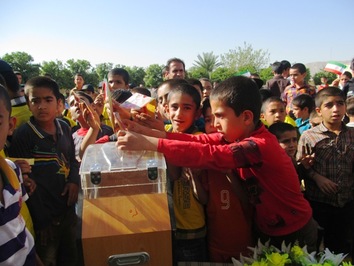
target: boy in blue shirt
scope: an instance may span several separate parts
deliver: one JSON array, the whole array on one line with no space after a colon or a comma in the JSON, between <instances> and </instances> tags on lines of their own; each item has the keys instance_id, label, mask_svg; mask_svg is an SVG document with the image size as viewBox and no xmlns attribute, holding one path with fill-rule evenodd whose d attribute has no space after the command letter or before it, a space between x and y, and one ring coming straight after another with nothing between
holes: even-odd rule
<instances>
[{"instance_id":1,"label":"boy in blue shirt","mask_svg":"<svg viewBox=\"0 0 354 266\"><path fill-rule=\"evenodd\" d=\"M301 94L294 98L294 99L292 103L293 107L293 113L296 119L295 122L297 127L300 134L300 135L306 130L312 127L311 126L309 119L311 113L314 109L315 104L313 99L310 95L306 94Z\"/></svg>"},{"instance_id":2,"label":"boy in blue shirt","mask_svg":"<svg viewBox=\"0 0 354 266\"><path fill-rule=\"evenodd\" d=\"M58 103L60 99L59 87L55 81L43 76L30 79L25 86L25 94L28 100L29 107L33 115L27 123L19 127L14 134L9 152L9 156L23 158L34 158L34 164L28 178L35 180L37 187L27 203L31 213L36 233L36 249L39 256L45 265L76 265L77 252L76 243L76 226L77 218L75 212L75 204L78 198L79 180L79 165L75 157L74 145L70 127L63 121L56 118Z\"/></svg>"}]
</instances>

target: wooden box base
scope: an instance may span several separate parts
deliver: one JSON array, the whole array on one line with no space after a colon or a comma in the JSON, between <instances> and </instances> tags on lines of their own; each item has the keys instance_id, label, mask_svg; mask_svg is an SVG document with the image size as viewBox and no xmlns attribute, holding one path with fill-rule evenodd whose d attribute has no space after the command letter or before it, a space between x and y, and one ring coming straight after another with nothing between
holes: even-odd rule
<instances>
[{"instance_id":1,"label":"wooden box base","mask_svg":"<svg viewBox=\"0 0 354 266\"><path fill-rule=\"evenodd\" d=\"M82 240L84 260L85 266L107 266L108 256L119 254L142 252L147 252L150 257L149 261L142 265L149 265L164 266L172 265L172 245L170 217L168 207L167 194L163 193L157 193L153 194L143 194L126 196L106 197L95 199L83 199L82 226Z\"/></svg>"}]
</instances>

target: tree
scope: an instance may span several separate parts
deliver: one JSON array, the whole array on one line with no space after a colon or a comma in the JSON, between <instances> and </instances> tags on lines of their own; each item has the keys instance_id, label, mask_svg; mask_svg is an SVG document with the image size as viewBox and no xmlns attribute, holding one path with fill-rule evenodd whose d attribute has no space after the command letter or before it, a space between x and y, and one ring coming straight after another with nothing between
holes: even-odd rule
<instances>
[{"instance_id":1,"label":"tree","mask_svg":"<svg viewBox=\"0 0 354 266\"><path fill-rule=\"evenodd\" d=\"M129 73L130 79L130 83L136 85L134 86L139 86L140 84L144 84L145 71L144 68L135 66L131 67L127 67L127 65L124 69Z\"/></svg>"},{"instance_id":2,"label":"tree","mask_svg":"<svg viewBox=\"0 0 354 266\"><path fill-rule=\"evenodd\" d=\"M264 82L265 85L266 83L266 81L274 77L271 67L267 67L269 68L265 68L261 69L259 73L260 77Z\"/></svg>"},{"instance_id":3,"label":"tree","mask_svg":"<svg viewBox=\"0 0 354 266\"><path fill-rule=\"evenodd\" d=\"M209 80L210 78L211 80L211 74L215 69L221 65L220 61L219 63L218 60L218 56L213 54L213 52L208 52L210 53L202 53L202 56L198 54L197 58L199 59L194 61L195 62L194 66L198 67L207 72Z\"/></svg>"},{"instance_id":4,"label":"tree","mask_svg":"<svg viewBox=\"0 0 354 266\"><path fill-rule=\"evenodd\" d=\"M188 70L188 77L191 78L199 79L205 77L203 78L209 77L210 80L210 78L208 72L204 69L200 67L199 67L194 66L189 69Z\"/></svg>"},{"instance_id":5,"label":"tree","mask_svg":"<svg viewBox=\"0 0 354 266\"><path fill-rule=\"evenodd\" d=\"M14 52L10 54L6 54L1 58L5 61L11 65L14 71L18 71L21 72L24 84L29 78L36 76L38 76L40 71L40 64L34 64L33 62L34 60L32 56L24 52Z\"/></svg>"},{"instance_id":6,"label":"tree","mask_svg":"<svg viewBox=\"0 0 354 266\"><path fill-rule=\"evenodd\" d=\"M236 73L236 72L231 70L228 68L223 67L219 67L213 72L211 76L211 80L214 81L220 82L225 80L226 79L235 75Z\"/></svg>"},{"instance_id":7,"label":"tree","mask_svg":"<svg viewBox=\"0 0 354 266\"><path fill-rule=\"evenodd\" d=\"M71 72L66 68L65 64L61 61L57 60L58 61L48 61L50 62L43 61L42 64L40 74L42 75L49 74L53 80L54 79L57 82L60 88L69 89L71 89L74 85Z\"/></svg>"},{"instance_id":8,"label":"tree","mask_svg":"<svg viewBox=\"0 0 354 266\"><path fill-rule=\"evenodd\" d=\"M269 54L268 50L261 50L263 49L255 50L253 49L252 45L248 44L244 41L244 47L239 46L233 50L229 50L229 52L224 54L220 56L222 65L225 67L230 69L238 73L241 67L247 66L251 66L258 72L269 64Z\"/></svg>"},{"instance_id":9,"label":"tree","mask_svg":"<svg viewBox=\"0 0 354 266\"><path fill-rule=\"evenodd\" d=\"M100 63L102 64L97 64L95 69L96 71L96 73L100 81L107 79L108 72L113 68L113 63Z\"/></svg>"},{"instance_id":10,"label":"tree","mask_svg":"<svg viewBox=\"0 0 354 266\"><path fill-rule=\"evenodd\" d=\"M154 88L158 87L159 84L163 82L162 73L163 68L164 70L164 65L152 64L146 68L145 73L146 73L144 79L145 86L150 88Z\"/></svg>"},{"instance_id":11,"label":"tree","mask_svg":"<svg viewBox=\"0 0 354 266\"><path fill-rule=\"evenodd\" d=\"M313 79L315 85L320 85L321 83L321 78L323 77L327 77L329 85L330 84L337 78L337 75L333 73L325 71L321 71L317 73L313 76Z\"/></svg>"},{"instance_id":12,"label":"tree","mask_svg":"<svg viewBox=\"0 0 354 266\"><path fill-rule=\"evenodd\" d=\"M68 59L66 63L67 67L71 73L73 78L76 75L74 74L81 73L83 76L86 83L86 73L90 72L92 69L92 67L89 61L85 60L80 60L80 59L75 61L74 59Z\"/></svg>"}]
</instances>

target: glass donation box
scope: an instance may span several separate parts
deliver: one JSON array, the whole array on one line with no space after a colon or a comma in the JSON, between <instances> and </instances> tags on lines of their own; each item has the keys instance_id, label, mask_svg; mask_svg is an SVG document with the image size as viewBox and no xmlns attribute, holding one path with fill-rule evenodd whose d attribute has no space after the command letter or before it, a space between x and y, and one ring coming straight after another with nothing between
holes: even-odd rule
<instances>
[{"instance_id":1,"label":"glass donation box","mask_svg":"<svg viewBox=\"0 0 354 266\"><path fill-rule=\"evenodd\" d=\"M88 147L82 159L80 170L82 190L82 225L81 236L84 262L85 266L122 265L172 265L172 235L167 191L166 170L166 164L162 154L149 151L122 151L117 149L114 142L102 144L93 144Z\"/></svg>"}]
</instances>

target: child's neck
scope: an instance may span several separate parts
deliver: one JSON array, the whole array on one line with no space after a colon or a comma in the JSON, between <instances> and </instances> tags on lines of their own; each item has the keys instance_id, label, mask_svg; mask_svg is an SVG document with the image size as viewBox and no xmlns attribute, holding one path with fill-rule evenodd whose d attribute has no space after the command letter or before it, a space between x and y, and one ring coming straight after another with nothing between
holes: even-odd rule
<instances>
[{"instance_id":1,"label":"child's neck","mask_svg":"<svg viewBox=\"0 0 354 266\"><path fill-rule=\"evenodd\" d=\"M44 131L48 134L51 135L56 135L56 126L55 121L47 122L43 123L36 121L37 125Z\"/></svg>"},{"instance_id":2,"label":"child's neck","mask_svg":"<svg viewBox=\"0 0 354 266\"><path fill-rule=\"evenodd\" d=\"M323 123L326 128L330 131L336 134L336 135L340 135L339 134L342 130L342 123L331 124L324 121Z\"/></svg>"},{"instance_id":3,"label":"child's neck","mask_svg":"<svg viewBox=\"0 0 354 266\"><path fill-rule=\"evenodd\" d=\"M306 81L301 81L303 82L294 83L294 85L297 89L298 88L304 87L306 83L304 82Z\"/></svg>"}]
</instances>

